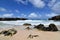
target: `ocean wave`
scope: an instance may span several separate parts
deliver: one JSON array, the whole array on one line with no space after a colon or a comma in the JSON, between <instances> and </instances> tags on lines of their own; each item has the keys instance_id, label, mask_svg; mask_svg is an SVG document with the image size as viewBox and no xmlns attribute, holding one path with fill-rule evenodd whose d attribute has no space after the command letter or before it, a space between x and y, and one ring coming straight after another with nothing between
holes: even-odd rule
<instances>
[{"instance_id":1,"label":"ocean wave","mask_svg":"<svg viewBox=\"0 0 60 40\"><path fill-rule=\"evenodd\" d=\"M55 21L49 20L51 21L47 20L20 20L16 21L0 21L0 23L8 24L15 25L23 25L25 23L29 23L33 25L44 24L44 25L48 25L52 23L57 24L55 25L60 25L60 22L59 21Z\"/></svg>"}]
</instances>

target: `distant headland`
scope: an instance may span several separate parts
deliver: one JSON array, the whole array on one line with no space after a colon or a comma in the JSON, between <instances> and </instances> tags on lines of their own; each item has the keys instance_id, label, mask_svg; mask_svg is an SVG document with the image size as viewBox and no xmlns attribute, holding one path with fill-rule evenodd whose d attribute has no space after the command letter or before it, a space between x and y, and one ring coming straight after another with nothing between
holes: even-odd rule
<instances>
[{"instance_id":1,"label":"distant headland","mask_svg":"<svg viewBox=\"0 0 60 40\"><path fill-rule=\"evenodd\" d=\"M27 18L0 18L0 21L11 21L22 20L27 20Z\"/></svg>"},{"instance_id":2,"label":"distant headland","mask_svg":"<svg viewBox=\"0 0 60 40\"><path fill-rule=\"evenodd\" d=\"M56 15L58 16L55 16L51 18L47 19L49 20L60 21L60 15Z\"/></svg>"}]
</instances>

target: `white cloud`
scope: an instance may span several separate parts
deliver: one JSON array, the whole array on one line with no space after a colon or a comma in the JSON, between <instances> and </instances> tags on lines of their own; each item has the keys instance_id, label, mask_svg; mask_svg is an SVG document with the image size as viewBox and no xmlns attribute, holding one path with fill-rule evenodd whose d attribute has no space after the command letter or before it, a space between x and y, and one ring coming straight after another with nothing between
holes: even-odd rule
<instances>
[{"instance_id":1,"label":"white cloud","mask_svg":"<svg viewBox=\"0 0 60 40\"><path fill-rule=\"evenodd\" d=\"M28 0L22 1L24 0L15 0L19 5L21 3L26 5L28 2Z\"/></svg>"},{"instance_id":2,"label":"white cloud","mask_svg":"<svg viewBox=\"0 0 60 40\"><path fill-rule=\"evenodd\" d=\"M30 13L28 17L31 18L37 18L41 17L40 13L39 15L33 12L34 13Z\"/></svg>"},{"instance_id":3,"label":"white cloud","mask_svg":"<svg viewBox=\"0 0 60 40\"><path fill-rule=\"evenodd\" d=\"M0 7L0 12L6 12L11 13L12 11L13 10L9 10L3 7Z\"/></svg>"},{"instance_id":4,"label":"white cloud","mask_svg":"<svg viewBox=\"0 0 60 40\"><path fill-rule=\"evenodd\" d=\"M52 8L53 11L57 13L60 13L60 2L57 2Z\"/></svg>"},{"instance_id":5,"label":"white cloud","mask_svg":"<svg viewBox=\"0 0 60 40\"><path fill-rule=\"evenodd\" d=\"M26 15L25 14L21 14L21 17L26 17Z\"/></svg>"},{"instance_id":6,"label":"white cloud","mask_svg":"<svg viewBox=\"0 0 60 40\"><path fill-rule=\"evenodd\" d=\"M48 6L54 11L52 12L59 13L60 13L60 1L55 0L51 0L48 4Z\"/></svg>"},{"instance_id":7,"label":"white cloud","mask_svg":"<svg viewBox=\"0 0 60 40\"><path fill-rule=\"evenodd\" d=\"M30 0L28 1L36 7L39 8L43 8L45 5L44 1L40 0Z\"/></svg>"},{"instance_id":8,"label":"white cloud","mask_svg":"<svg viewBox=\"0 0 60 40\"><path fill-rule=\"evenodd\" d=\"M26 1L20 0L15 0L17 3L21 3L26 5L26 3L27 5L29 1L34 7L40 8L43 8L45 5L44 1L40 0L24 0Z\"/></svg>"},{"instance_id":9,"label":"white cloud","mask_svg":"<svg viewBox=\"0 0 60 40\"><path fill-rule=\"evenodd\" d=\"M51 17L59 15L60 14L53 13L49 13L51 14L46 14L47 17Z\"/></svg>"},{"instance_id":10,"label":"white cloud","mask_svg":"<svg viewBox=\"0 0 60 40\"><path fill-rule=\"evenodd\" d=\"M51 0L48 4L49 7L52 7L56 2L56 0Z\"/></svg>"},{"instance_id":11,"label":"white cloud","mask_svg":"<svg viewBox=\"0 0 60 40\"><path fill-rule=\"evenodd\" d=\"M7 13L7 14L0 15L0 17L13 17L13 16L12 12L11 14Z\"/></svg>"},{"instance_id":12,"label":"white cloud","mask_svg":"<svg viewBox=\"0 0 60 40\"><path fill-rule=\"evenodd\" d=\"M15 10L16 13L20 13L20 11L19 10Z\"/></svg>"},{"instance_id":13,"label":"white cloud","mask_svg":"<svg viewBox=\"0 0 60 40\"><path fill-rule=\"evenodd\" d=\"M38 16L37 14L33 13L32 13L28 16L32 18L33 17L34 18Z\"/></svg>"},{"instance_id":14,"label":"white cloud","mask_svg":"<svg viewBox=\"0 0 60 40\"><path fill-rule=\"evenodd\" d=\"M5 11L3 12L7 11L7 9L0 7L0 11Z\"/></svg>"},{"instance_id":15,"label":"white cloud","mask_svg":"<svg viewBox=\"0 0 60 40\"><path fill-rule=\"evenodd\" d=\"M22 14L19 15L21 16L16 16L19 18L21 17L24 18L28 15Z\"/></svg>"},{"instance_id":16,"label":"white cloud","mask_svg":"<svg viewBox=\"0 0 60 40\"><path fill-rule=\"evenodd\" d=\"M27 16L24 14L20 14L25 17Z\"/></svg>"}]
</instances>

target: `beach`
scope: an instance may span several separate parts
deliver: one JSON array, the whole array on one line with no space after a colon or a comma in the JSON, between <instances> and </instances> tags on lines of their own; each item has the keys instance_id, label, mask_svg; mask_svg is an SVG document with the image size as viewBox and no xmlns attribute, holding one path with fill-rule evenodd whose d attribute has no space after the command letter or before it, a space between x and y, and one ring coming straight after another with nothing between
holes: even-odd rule
<instances>
[{"instance_id":1,"label":"beach","mask_svg":"<svg viewBox=\"0 0 60 40\"><path fill-rule=\"evenodd\" d=\"M13 28L17 30L17 33L16 34L12 36L8 36L0 35L0 40L60 40L60 32L58 31L56 32L44 31L39 30L35 29L29 29L31 30L26 29L26 26L22 26L24 25L20 26L17 26L9 28L1 29L0 28L0 32L1 30L5 30L12 29ZM29 35L39 35L36 37L30 38ZM21 29L21 27L25 27L25 29Z\"/></svg>"},{"instance_id":2,"label":"beach","mask_svg":"<svg viewBox=\"0 0 60 40\"><path fill-rule=\"evenodd\" d=\"M60 0L0 0L0 40L60 40Z\"/></svg>"}]
</instances>

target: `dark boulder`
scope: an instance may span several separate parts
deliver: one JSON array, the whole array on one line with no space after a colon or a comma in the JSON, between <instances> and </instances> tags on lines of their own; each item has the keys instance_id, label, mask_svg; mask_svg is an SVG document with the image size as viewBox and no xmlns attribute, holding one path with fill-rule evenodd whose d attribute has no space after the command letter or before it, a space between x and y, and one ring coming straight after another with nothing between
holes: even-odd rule
<instances>
[{"instance_id":1,"label":"dark boulder","mask_svg":"<svg viewBox=\"0 0 60 40\"><path fill-rule=\"evenodd\" d=\"M35 28L36 28L40 30L46 30L46 27L42 24L40 24L34 27Z\"/></svg>"},{"instance_id":2,"label":"dark boulder","mask_svg":"<svg viewBox=\"0 0 60 40\"><path fill-rule=\"evenodd\" d=\"M0 34L3 34L5 36L12 36L18 32L14 29L8 29L10 30L1 31Z\"/></svg>"},{"instance_id":3,"label":"dark boulder","mask_svg":"<svg viewBox=\"0 0 60 40\"><path fill-rule=\"evenodd\" d=\"M45 27L45 31L51 31L51 28L47 27Z\"/></svg>"},{"instance_id":4,"label":"dark boulder","mask_svg":"<svg viewBox=\"0 0 60 40\"><path fill-rule=\"evenodd\" d=\"M52 31L58 31L58 29L55 24L50 24L49 26L49 30Z\"/></svg>"},{"instance_id":5,"label":"dark boulder","mask_svg":"<svg viewBox=\"0 0 60 40\"><path fill-rule=\"evenodd\" d=\"M30 30L32 28L28 27L26 29Z\"/></svg>"},{"instance_id":6,"label":"dark boulder","mask_svg":"<svg viewBox=\"0 0 60 40\"><path fill-rule=\"evenodd\" d=\"M0 34L4 34L4 36L8 36L12 34L8 31L6 30L1 32L0 33Z\"/></svg>"},{"instance_id":7,"label":"dark boulder","mask_svg":"<svg viewBox=\"0 0 60 40\"><path fill-rule=\"evenodd\" d=\"M42 24L40 24L34 27L35 28L36 28L40 30L47 31L58 31L58 30L55 24L50 24L49 27L46 27Z\"/></svg>"},{"instance_id":8,"label":"dark boulder","mask_svg":"<svg viewBox=\"0 0 60 40\"><path fill-rule=\"evenodd\" d=\"M7 30L12 33L12 35L16 34L17 32L14 28L12 29Z\"/></svg>"},{"instance_id":9,"label":"dark boulder","mask_svg":"<svg viewBox=\"0 0 60 40\"><path fill-rule=\"evenodd\" d=\"M10 32L6 32L8 33L4 34L4 36L8 36L11 35L12 37L12 33Z\"/></svg>"},{"instance_id":10,"label":"dark boulder","mask_svg":"<svg viewBox=\"0 0 60 40\"><path fill-rule=\"evenodd\" d=\"M6 30L1 32L0 33L1 34L5 34L9 31Z\"/></svg>"},{"instance_id":11,"label":"dark boulder","mask_svg":"<svg viewBox=\"0 0 60 40\"><path fill-rule=\"evenodd\" d=\"M31 24L27 23L22 24L25 26L31 26Z\"/></svg>"},{"instance_id":12,"label":"dark boulder","mask_svg":"<svg viewBox=\"0 0 60 40\"><path fill-rule=\"evenodd\" d=\"M31 34L27 37L30 38L39 37L39 35L33 35Z\"/></svg>"}]
</instances>

